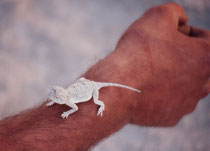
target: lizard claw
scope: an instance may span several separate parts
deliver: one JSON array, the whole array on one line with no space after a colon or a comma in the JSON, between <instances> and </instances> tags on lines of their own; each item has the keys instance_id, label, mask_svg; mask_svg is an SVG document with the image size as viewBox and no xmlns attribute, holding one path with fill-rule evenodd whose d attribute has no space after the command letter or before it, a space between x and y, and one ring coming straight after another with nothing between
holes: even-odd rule
<instances>
[{"instance_id":1,"label":"lizard claw","mask_svg":"<svg viewBox=\"0 0 210 151\"><path fill-rule=\"evenodd\" d=\"M63 118L68 118L69 114L68 112L63 112L61 116Z\"/></svg>"},{"instance_id":2,"label":"lizard claw","mask_svg":"<svg viewBox=\"0 0 210 151\"><path fill-rule=\"evenodd\" d=\"M98 117L100 115L102 118L103 112L104 109L103 108L99 108L97 115Z\"/></svg>"}]
</instances>

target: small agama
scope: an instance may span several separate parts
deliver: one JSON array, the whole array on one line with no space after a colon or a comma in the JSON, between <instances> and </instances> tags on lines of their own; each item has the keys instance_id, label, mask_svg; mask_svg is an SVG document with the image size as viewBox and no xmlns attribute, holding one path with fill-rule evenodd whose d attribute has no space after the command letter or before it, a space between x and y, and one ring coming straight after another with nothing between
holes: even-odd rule
<instances>
[{"instance_id":1,"label":"small agama","mask_svg":"<svg viewBox=\"0 0 210 151\"><path fill-rule=\"evenodd\" d=\"M71 114L77 111L78 110L78 106L75 104L77 103L89 101L92 97L95 104L99 105L100 107L97 114L102 116L105 106L103 102L98 99L99 97L99 89L103 87L113 86L118 87L126 88L137 92L140 93L141 91L131 87L124 85L113 83L96 82L94 81L89 80L83 77L82 77L76 81L72 84L67 87L66 89L62 87L58 86L53 86L52 91L49 93L48 98L51 101L46 104L47 106L51 106L55 103L60 104L65 104L72 108L71 110L67 111L62 113L61 117L64 118L66 118Z\"/></svg>"}]
</instances>

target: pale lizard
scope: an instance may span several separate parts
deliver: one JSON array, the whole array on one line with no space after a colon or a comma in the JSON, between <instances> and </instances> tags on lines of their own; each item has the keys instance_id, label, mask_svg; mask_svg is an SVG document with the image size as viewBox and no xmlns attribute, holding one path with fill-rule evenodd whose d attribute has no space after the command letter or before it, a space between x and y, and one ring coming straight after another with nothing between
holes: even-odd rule
<instances>
[{"instance_id":1,"label":"pale lizard","mask_svg":"<svg viewBox=\"0 0 210 151\"><path fill-rule=\"evenodd\" d=\"M140 93L141 91L131 87L124 85L113 83L96 82L94 81L89 80L83 77L79 79L72 84L67 87L66 89L62 87L58 86L53 86L52 90L49 94L48 97L50 100L51 101L45 105L50 106L51 106L55 103L60 104L65 104L72 108L72 109L62 113L61 117L66 118L71 114L77 111L78 110L78 106L75 104L77 103L89 101L92 97L95 104L99 105L100 107L97 114L102 116L105 106L103 102L98 99L99 97L99 89L103 87L112 86L126 88L137 92Z\"/></svg>"}]
</instances>

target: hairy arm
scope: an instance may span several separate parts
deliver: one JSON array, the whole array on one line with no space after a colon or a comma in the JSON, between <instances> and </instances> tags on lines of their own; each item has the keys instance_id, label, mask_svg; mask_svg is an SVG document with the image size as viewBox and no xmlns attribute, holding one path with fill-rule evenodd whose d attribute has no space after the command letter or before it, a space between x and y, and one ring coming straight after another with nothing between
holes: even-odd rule
<instances>
[{"instance_id":1,"label":"hairy arm","mask_svg":"<svg viewBox=\"0 0 210 151\"><path fill-rule=\"evenodd\" d=\"M55 105L49 109L43 105L20 114L0 121L0 148L4 148L5 151L14 150L50 150L54 151L61 150L86 150L107 136L115 132L129 122L141 125L152 126L174 126L184 115L193 111L199 99L205 96L209 93L210 61L210 36L209 31L199 29L186 25L187 17L183 9L176 4L172 3L150 9L139 19L128 28L121 38L114 52L96 64L91 68L83 76L90 80L119 83L133 87L143 91L141 94L123 89L111 87L100 89L99 99L105 103L105 110L102 118L96 115L98 106L94 104L92 100L84 103L79 104L79 111L71 115L66 119L62 119L60 116L63 111L69 110L69 107L62 105Z\"/></svg>"},{"instance_id":2,"label":"hairy arm","mask_svg":"<svg viewBox=\"0 0 210 151\"><path fill-rule=\"evenodd\" d=\"M118 92L114 89L110 91L105 89L101 91L100 98L105 102L106 106L106 111L104 114L103 118L97 115L98 106L94 104L92 100L88 102L79 105L80 110L72 115L66 119L62 119L60 116L62 112L69 109L69 107L62 105L55 105L50 108L46 108L45 104L40 106L40 107L33 109L0 122L0 147L6 150L62 150L87 150L89 147L105 137L116 131L126 124L129 120L129 115L127 110L124 105L119 102L123 99ZM112 103L109 101L113 101L117 101Z\"/></svg>"},{"instance_id":3,"label":"hairy arm","mask_svg":"<svg viewBox=\"0 0 210 151\"><path fill-rule=\"evenodd\" d=\"M110 87L108 88L102 88L99 95L100 99L105 103L105 110L103 117L97 116L98 106L94 103L92 99L88 102L79 104L79 111L71 115L66 119L61 118L60 116L64 111L69 110L69 107L65 105L55 105L49 108L44 104L38 107L6 119L0 122L0 148L5 148L5 150L56 150L86 150L103 138L115 132L129 122L130 118L130 113L132 109L132 105L122 103L131 100L135 101L135 98L139 98L142 96L134 92L118 88ZM111 55L101 61L88 71L84 76L89 79L93 79L97 81L119 81L118 76L120 75L115 71L121 69L110 60L115 59L115 55ZM106 70L99 70L104 67Z\"/></svg>"}]
</instances>

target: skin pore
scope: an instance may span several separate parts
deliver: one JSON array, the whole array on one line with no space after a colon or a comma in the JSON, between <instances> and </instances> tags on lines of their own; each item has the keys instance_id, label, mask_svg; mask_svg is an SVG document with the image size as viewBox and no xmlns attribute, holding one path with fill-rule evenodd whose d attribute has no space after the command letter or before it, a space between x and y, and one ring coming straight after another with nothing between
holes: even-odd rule
<instances>
[{"instance_id":1,"label":"skin pore","mask_svg":"<svg viewBox=\"0 0 210 151\"><path fill-rule=\"evenodd\" d=\"M100 61L88 70L83 76L88 79L95 81L120 83L126 85L142 90L142 94L114 87L107 87L100 90L99 98L105 103L106 107L102 117L96 116L98 108L92 100L84 103L79 104L80 110L71 115L66 119L62 119L60 116L63 111L69 110L69 106L56 104L52 107L48 108L45 106L46 102L38 107L0 121L0 147L6 151L23 150L28 150L33 151L38 150L42 151L46 150L57 151L63 150L80 151L86 150L104 138L110 135L118 130L128 123L132 123L147 126L175 126L183 116L193 111L200 99L204 97L209 93L210 61L210 32L187 25L187 17L182 7L174 3L169 3L164 5L158 6L150 9L139 19L132 24L125 32L120 39L114 51L104 59Z\"/></svg>"}]
</instances>

